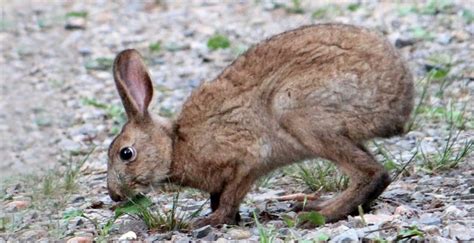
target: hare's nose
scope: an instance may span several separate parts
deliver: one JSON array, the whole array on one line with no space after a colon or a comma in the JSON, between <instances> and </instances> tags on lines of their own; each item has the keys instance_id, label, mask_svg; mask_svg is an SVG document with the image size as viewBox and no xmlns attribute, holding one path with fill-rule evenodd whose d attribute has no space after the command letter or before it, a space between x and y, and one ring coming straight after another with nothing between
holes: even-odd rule
<instances>
[{"instance_id":1,"label":"hare's nose","mask_svg":"<svg viewBox=\"0 0 474 243\"><path fill-rule=\"evenodd\" d=\"M116 202L121 201L123 200L122 195L118 194L120 193L114 192L116 191L112 189L109 183L107 183L107 189L109 192L109 194L110 198Z\"/></svg>"},{"instance_id":2,"label":"hare's nose","mask_svg":"<svg viewBox=\"0 0 474 243\"><path fill-rule=\"evenodd\" d=\"M114 201L119 202L117 201L122 201L123 199L121 195L115 192L109 188L108 190L110 198Z\"/></svg>"}]
</instances>

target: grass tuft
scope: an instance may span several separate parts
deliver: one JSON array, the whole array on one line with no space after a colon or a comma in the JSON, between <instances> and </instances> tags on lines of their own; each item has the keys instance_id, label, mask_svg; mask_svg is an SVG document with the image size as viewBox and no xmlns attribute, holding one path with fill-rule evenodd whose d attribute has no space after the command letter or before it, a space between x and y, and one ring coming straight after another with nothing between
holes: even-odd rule
<instances>
[{"instance_id":1,"label":"grass tuft","mask_svg":"<svg viewBox=\"0 0 474 243\"><path fill-rule=\"evenodd\" d=\"M121 126L125 123L127 118L126 117L125 112L122 106L121 106L110 104L103 103L94 98L84 98L81 100L82 104L91 106L104 110L108 118L112 119L113 123L113 125L110 131L109 131L111 135L115 135L119 133Z\"/></svg>"},{"instance_id":2,"label":"grass tuft","mask_svg":"<svg viewBox=\"0 0 474 243\"><path fill-rule=\"evenodd\" d=\"M305 12L302 6L302 0L291 0L291 6L287 7L287 9L286 9L288 13L301 14L303 14Z\"/></svg>"},{"instance_id":3,"label":"grass tuft","mask_svg":"<svg viewBox=\"0 0 474 243\"><path fill-rule=\"evenodd\" d=\"M280 175L279 171L273 171L268 174L261 177L257 180L254 186L254 187L257 191L261 189L259 188L267 188L271 185L274 180L274 178L279 176Z\"/></svg>"},{"instance_id":4,"label":"grass tuft","mask_svg":"<svg viewBox=\"0 0 474 243\"><path fill-rule=\"evenodd\" d=\"M352 3L348 5L347 8L349 11L354 12L361 8L362 5L359 3Z\"/></svg>"},{"instance_id":5,"label":"grass tuft","mask_svg":"<svg viewBox=\"0 0 474 243\"><path fill-rule=\"evenodd\" d=\"M166 209L163 207L152 207L152 203L150 199L142 195L129 199L129 201L122 206L116 209L115 214L115 218L117 218L124 214L127 214L142 219L147 226L149 230L162 232L173 231L185 231L189 230L191 220L197 216L202 210L202 205L199 209L192 213L188 213L180 210L179 201L179 191L173 197L172 205L171 209Z\"/></svg>"},{"instance_id":6,"label":"grass tuft","mask_svg":"<svg viewBox=\"0 0 474 243\"><path fill-rule=\"evenodd\" d=\"M11 213L11 214L0 215L0 232L15 233L21 230L26 229L31 225L37 224L42 218L38 218L24 217L29 214L30 210L46 212L59 212L65 209L70 201L71 197L78 189L77 180L79 177L81 166L89 159L89 155L95 150L93 149L83 157L77 163L71 154L67 160L60 160L61 164L58 168L52 169L42 173L34 174L27 174L15 179L14 183L16 188L24 197L29 199L30 206L23 211ZM49 237L59 239L65 236L66 229L66 225L61 224L54 215L50 215L48 219L44 224L48 232ZM12 195L4 195L1 200L12 200ZM0 184L2 188L7 185ZM72 212L69 217L73 216Z\"/></svg>"},{"instance_id":7,"label":"grass tuft","mask_svg":"<svg viewBox=\"0 0 474 243\"><path fill-rule=\"evenodd\" d=\"M212 50L223 49L229 48L230 46L230 41L227 37L223 35L218 34L213 36L208 40L207 45L207 47Z\"/></svg>"},{"instance_id":8,"label":"grass tuft","mask_svg":"<svg viewBox=\"0 0 474 243\"><path fill-rule=\"evenodd\" d=\"M256 224L259 235L259 239L260 243L270 243L274 242L277 237L278 233L273 227L269 228L264 227L259 221L257 216L255 212L253 212L253 216Z\"/></svg>"},{"instance_id":9,"label":"grass tuft","mask_svg":"<svg viewBox=\"0 0 474 243\"><path fill-rule=\"evenodd\" d=\"M459 164L465 158L473 151L474 147L474 140L471 139L465 140L459 148L455 148L455 146L458 142L461 131L454 131L454 129L450 129L448 136L444 145L436 153L432 154L426 154L420 146L419 149L422 160L422 169L430 173L434 173L439 171L451 169L456 168Z\"/></svg>"},{"instance_id":10,"label":"grass tuft","mask_svg":"<svg viewBox=\"0 0 474 243\"><path fill-rule=\"evenodd\" d=\"M421 5L412 5L406 4L398 7L398 14L401 16L405 16L409 14L433 15L436 15L440 13L446 13L452 11L454 5L453 4L452 0L429 0L424 4L420 6Z\"/></svg>"},{"instance_id":11,"label":"grass tuft","mask_svg":"<svg viewBox=\"0 0 474 243\"><path fill-rule=\"evenodd\" d=\"M428 15L436 15L440 13L448 12L453 6L452 0L430 0L424 5L418 9L418 13Z\"/></svg>"},{"instance_id":12,"label":"grass tuft","mask_svg":"<svg viewBox=\"0 0 474 243\"><path fill-rule=\"evenodd\" d=\"M88 70L100 70L104 71L111 70L114 61L112 58L104 57L97 57L99 58L88 60L85 64L85 68Z\"/></svg>"},{"instance_id":13,"label":"grass tuft","mask_svg":"<svg viewBox=\"0 0 474 243\"><path fill-rule=\"evenodd\" d=\"M422 79L417 84L422 85L420 94L419 95L419 99L415 106L411 116L405 128L405 131L410 131L414 129L418 124L419 120L419 115L420 115L422 111L422 107L425 103L429 96L429 88L431 84L432 79L429 74L428 76Z\"/></svg>"},{"instance_id":14,"label":"grass tuft","mask_svg":"<svg viewBox=\"0 0 474 243\"><path fill-rule=\"evenodd\" d=\"M67 167L63 177L64 189L69 192L74 191L77 189L77 179L80 173L80 170L84 164L89 158L92 153L94 152L95 148L95 147L89 151L79 163L72 163L72 158L69 158L71 162L67 164Z\"/></svg>"},{"instance_id":15,"label":"grass tuft","mask_svg":"<svg viewBox=\"0 0 474 243\"><path fill-rule=\"evenodd\" d=\"M377 150L376 149L376 153L381 155L383 158L383 164L385 169L390 172L394 171L399 170L401 169L401 165L399 164L395 158L395 156L382 144L384 143L378 143L374 141L373 143Z\"/></svg>"},{"instance_id":16,"label":"grass tuft","mask_svg":"<svg viewBox=\"0 0 474 243\"><path fill-rule=\"evenodd\" d=\"M426 41L432 41L435 37L433 33L420 26L417 26L410 29L411 34L413 37L413 38Z\"/></svg>"},{"instance_id":17,"label":"grass tuft","mask_svg":"<svg viewBox=\"0 0 474 243\"><path fill-rule=\"evenodd\" d=\"M289 175L293 177L297 180L302 182L312 191L341 191L347 188L349 181L348 177L340 173L332 163L325 161L317 160L313 160L297 164L289 168Z\"/></svg>"},{"instance_id":18,"label":"grass tuft","mask_svg":"<svg viewBox=\"0 0 474 243\"><path fill-rule=\"evenodd\" d=\"M86 11L72 11L65 14L66 18L74 17L81 18L86 18L88 16L88 12Z\"/></svg>"},{"instance_id":19,"label":"grass tuft","mask_svg":"<svg viewBox=\"0 0 474 243\"><path fill-rule=\"evenodd\" d=\"M421 230L416 226L411 226L407 228L400 230L400 231L395 239L395 242L398 242L403 240L410 239L414 237L419 237L423 239L424 237L424 232ZM415 240L413 241L417 242L419 241Z\"/></svg>"},{"instance_id":20,"label":"grass tuft","mask_svg":"<svg viewBox=\"0 0 474 243\"><path fill-rule=\"evenodd\" d=\"M159 52L161 49L161 41L156 41L158 42L150 43L149 46L149 50L152 52Z\"/></svg>"},{"instance_id":21,"label":"grass tuft","mask_svg":"<svg viewBox=\"0 0 474 243\"><path fill-rule=\"evenodd\" d=\"M52 195L56 190L55 191L56 186L55 181L56 183L56 179L52 173L48 173L45 177L44 175L41 185L41 191L44 196L48 197Z\"/></svg>"},{"instance_id":22,"label":"grass tuft","mask_svg":"<svg viewBox=\"0 0 474 243\"><path fill-rule=\"evenodd\" d=\"M466 22L467 23L469 24L474 22L474 11L468 9L464 9L462 13L462 16Z\"/></svg>"},{"instance_id":23,"label":"grass tuft","mask_svg":"<svg viewBox=\"0 0 474 243\"><path fill-rule=\"evenodd\" d=\"M325 6L324 6L313 11L312 15L310 16L314 19L325 19L330 17L337 16L341 15L343 12L338 5L330 4Z\"/></svg>"},{"instance_id":24,"label":"grass tuft","mask_svg":"<svg viewBox=\"0 0 474 243\"><path fill-rule=\"evenodd\" d=\"M96 237L95 242L107 242L107 237L113 226L115 221L117 218L115 217L111 219L108 220L104 223L99 222L97 219L89 217L82 209L76 209L78 210L73 209L75 210L70 210L63 213L63 219L67 221L68 221L77 217L81 217L88 220L93 224L96 231Z\"/></svg>"}]
</instances>

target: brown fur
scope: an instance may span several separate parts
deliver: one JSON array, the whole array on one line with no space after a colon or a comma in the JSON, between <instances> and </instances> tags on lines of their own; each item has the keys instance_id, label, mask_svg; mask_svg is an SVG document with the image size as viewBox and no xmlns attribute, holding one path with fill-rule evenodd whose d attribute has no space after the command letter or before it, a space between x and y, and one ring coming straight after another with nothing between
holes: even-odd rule
<instances>
[{"instance_id":1,"label":"brown fur","mask_svg":"<svg viewBox=\"0 0 474 243\"><path fill-rule=\"evenodd\" d=\"M194 187L210 193L213 213L198 223L215 225L234 222L240 204L256 179L276 168L307 159L320 157L333 161L352 181L348 189L335 198L321 204L308 205L306 209L317 209L332 222L345 217L360 205L365 206L383 192L390 182L390 178L384 169L362 145L364 141L376 137L386 137L400 135L413 107L413 81L410 73L397 52L386 40L376 33L363 28L339 24L324 24L303 27L277 35L257 45L238 58L213 81L203 84L194 91L185 103L178 118L170 123L149 115L143 105L148 106L151 84L145 67L136 64L141 63L139 54L131 49L119 54L114 67L117 86L130 120L111 146L110 151L108 185L111 197L115 200L123 199L127 194L122 188L128 187L133 191L139 191L150 185L160 184L167 180L180 185ZM135 161L124 163L116 156L123 146L134 146L137 152Z\"/></svg>"}]
</instances>

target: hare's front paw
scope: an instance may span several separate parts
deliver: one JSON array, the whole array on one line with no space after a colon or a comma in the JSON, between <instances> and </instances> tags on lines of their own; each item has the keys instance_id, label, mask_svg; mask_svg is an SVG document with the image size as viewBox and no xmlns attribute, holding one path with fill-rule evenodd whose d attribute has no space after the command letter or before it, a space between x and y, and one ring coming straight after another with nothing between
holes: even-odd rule
<instances>
[{"instance_id":1,"label":"hare's front paw","mask_svg":"<svg viewBox=\"0 0 474 243\"><path fill-rule=\"evenodd\" d=\"M202 217L195 219L191 224L191 228L195 229L203 227L209 225L211 225L211 222L209 217Z\"/></svg>"},{"instance_id":2,"label":"hare's front paw","mask_svg":"<svg viewBox=\"0 0 474 243\"><path fill-rule=\"evenodd\" d=\"M321 226L320 224L315 224L309 221L305 221L305 222L300 223L296 226L299 228L304 229L314 229Z\"/></svg>"},{"instance_id":3,"label":"hare's front paw","mask_svg":"<svg viewBox=\"0 0 474 243\"><path fill-rule=\"evenodd\" d=\"M202 217L197 219L193 222L192 223L192 228L196 229L199 228L209 225L214 226L216 226L224 223L220 221L222 220L217 220L217 219L211 216L207 216L209 217Z\"/></svg>"},{"instance_id":4,"label":"hare's front paw","mask_svg":"<svg viewBox=\"0 0 474 243\"><path fill-rule=\"evenodd\" d=\"M207 225L210 225L215 227L218 226L225 224L236 224L235 219L231 217L217 217L219 216L214 214L209 216L196 219L192 224L192 228L196 229L197 228L203 227Z\"/></svg>"},{"instance_id":5,"label":"hare's front paw","mask_svg":"<svg viewBox=\"0 0 474 243\"><path fill-rule=\"evenodd\" d=\"M299 212L306 211L306 212L311 211L320 211L323 207L323 202L325 201L317 200L316 201L300 202L296 202L292 205L291 210L295 212Z\"/></svg>"}]
</instances>

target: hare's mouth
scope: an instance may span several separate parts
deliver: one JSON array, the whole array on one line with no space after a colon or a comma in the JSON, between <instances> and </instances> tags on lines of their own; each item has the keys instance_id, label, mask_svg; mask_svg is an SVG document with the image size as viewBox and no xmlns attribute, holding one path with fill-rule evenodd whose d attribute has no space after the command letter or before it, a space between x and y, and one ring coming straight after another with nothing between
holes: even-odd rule
<instances>
[{"instance_id":1,"label":"hare's mouth","mask_svg":"<svg viewBox=\"0 0 474 243\"><path fill-rule=\"evenodd\" d=\"M136 194L145 193L149 192L151 190L151 186L147 183L142 183L138 181L135 181L134 186L134 192L135 190Z\"/></svg>"},{"instance_id":2,"label":"hare's mouth","mask_svg":"<svg viewBox=\"0 0 474 243\"><path fill-rule=\"evenodd\" d=\"M164 179L154 181L152 186L155 187L160 187L168 183L169 181L169 179L168 178L164 178Z\"/></svg>"},{"instance_id":3,"label":"hare's mouth","mask_svg":"<svg viewBox=\"0 0 474 243\"><path fill-rule=\"evenodd\" d=\"M143 181L150 181L148 180L140 180L140 178L136 178L133 182L132 187L135 195L140 194L145 194L150 192L153 191L154 188L158 188L168 183L168 179L167 178L160 180L156 180L150 183L146 183Z\"/></svg>"}]
</instances>

